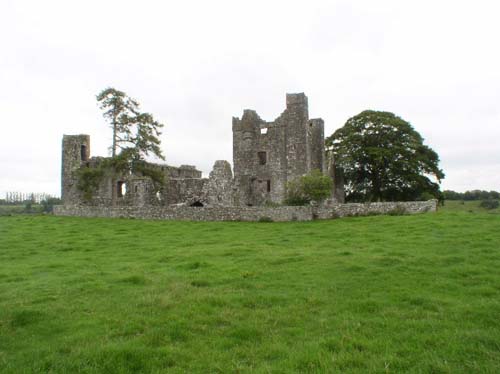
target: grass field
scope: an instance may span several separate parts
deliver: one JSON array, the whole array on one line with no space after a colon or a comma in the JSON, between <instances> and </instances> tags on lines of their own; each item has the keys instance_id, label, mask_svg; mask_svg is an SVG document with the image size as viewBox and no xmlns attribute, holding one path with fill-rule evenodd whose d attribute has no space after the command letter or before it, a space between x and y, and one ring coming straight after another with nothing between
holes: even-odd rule
<instances>
[{"instance_id":1,"label":"grass field","mask_svg":"<svg viewBox=\"0 0 500 374\"><path fill-rule=\"evenodd\" d=\"M19 215L0 217L0 373L396 373L500 373L500 213L488 213L472 205L449 202L441 212L420 215L358 217L302 223L212 223L95 219Z\"/></svg>"}]
</instances>

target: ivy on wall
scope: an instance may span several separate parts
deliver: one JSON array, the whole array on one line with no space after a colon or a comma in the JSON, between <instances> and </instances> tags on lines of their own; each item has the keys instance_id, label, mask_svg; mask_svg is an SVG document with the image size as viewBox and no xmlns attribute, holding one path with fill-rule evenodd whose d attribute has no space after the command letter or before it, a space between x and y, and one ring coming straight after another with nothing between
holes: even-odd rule
<instances>
[{"instance_id":1,"label":"ivy on wall","mask_svg":"<svg viewBox=\"0 0 500 374\"><path fill-rule=\"evenodd\" d=\"M93 194L98 188L104 176L104 170L101 166L97 166L99 167L93 168L82 167L77 170L77 174L78 180L77 185L77 189L82 192L84 200L88 201L92 200Z\"/></svg>"}]
</instances>

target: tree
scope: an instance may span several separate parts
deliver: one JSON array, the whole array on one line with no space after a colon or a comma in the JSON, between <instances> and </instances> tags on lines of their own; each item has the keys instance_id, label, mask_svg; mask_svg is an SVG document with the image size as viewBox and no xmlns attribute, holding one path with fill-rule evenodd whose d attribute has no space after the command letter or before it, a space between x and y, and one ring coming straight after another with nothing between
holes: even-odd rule
<instances>
[{"instance_id":1,"label":"tree","mask_svg":"<svg viewBox=\"0 0 500 374\"><path fill-rule=\"evenodd\" d=\"M483 208L490 209L496 209L500 206L500 202L498 200L492 199L485 199L480 202L479 206Z\"/></svg>"},{"instance_id":2,"label":"tree","mask_svg":"<svg viewBox=\"0 0 500 374\"><path fill-rule=\"evenodd\" d=\"M152 178L156 185L162 183L162 179L157 170L148 167L145 158L149 155L155 156L163 160L165 159L160 147L160 139L162 124L155 120L151 114L141 112L139 103L122 92L113 88L106 88L96 96L100 108L104 111L103 115L109 122L112 131L111 158L100 165L102 169L89 172L82 171L80 186L89 200L89 191L95 189L104 173L105 168L107 172L111 172L112 190L112 205L115 205L117 196L116 185L117 175L129 172L137 171Z\"/></svg>"},{"instance_id":3,"label":"tree","mask_svg":"<svg viewBox=\"0 0 500 374\"><path fill-rule=\"evenodd\" d=\"M287 194L285 202L288 205L304 205L313 202L319 203L331 195L332 181L330 177L324 175L318 170L313 170L312 172L297 179L290 181L287 185Z\"/></svg>"},{"instance_id":4,"label":"tree","mask_svg":"<svg viewBox=\"0 0 500 374\"><path fill-rule=\"evenodd\" d=\"M463 193L461 193L451 190L444 190L443 192L443 196L445 200L463 200Z\"/></svg>"},{"instance_id":5,"label":"tree","mask_svg":"<svg viewBox=\"0 0 500 374\"><path fill-rule=\"evenodd\" d=\"M346 182L346 199L352 201L383 201L416 200L426 192L438 197L440 193L439 184L444 177L443 171L438 167L439 159L437 153L423 143L423 138L410 124L392 113L367 110L349 119L344 126L336 131L326 139L327 152L333 152L337 165L343 168Z\"/></svg>"},{"instance_id":6,"label":"tree","mask_svg":"<svg viewBox=\"0 0 500 374\"><path fill-rule=\"evenodd\" d=\"M131 133L131 128L129 125L129 118L133 116L137 113L139 105L136 101L128 97L124 92L111 88L106 88L97 95L96 98L100 105L100 108L104 111L103 115L110 123L112 130L112 134L111 157L116 157L118 148L121 148L121 143L130 143Z\"/></svg>"},{"instance_id":7,"label":"tree","mask_svg":"<svg viewBox=\"0 0 500 374\"><path fill-rule=\"evenodd\" d=\"M129 97L123 92L112 88L107 88L96 96L102 110L104 111L103 116L109 121L112 133L111 158L115 157L120 153L117 151L125 152L128 157L135 159L141 159L150 154L154 155L161 159L165 159L159 146L160 142L159 137L161 134L160 130L164 125L155 120L151 114L147 113L141 113L139 104L136 100Z\"/></svg>"},{"instance_id":8,"label":"tree","mask_svg":"<svg viewBox=\"0 0 500 374\"><path fill-rule=\"evenodd\" d=\"M500 197L500 193L496 191L490 191L489 194L491 199L499 199Z\"/></svg>"},{"instance_id":9,"label":"tree","mask_svg":"<svg viewBox=\"0 0 500 374\"><path fill-rule=\"evenodd\" d=\"M48 196L45 199L41 200L40 204L41 204L43 212L48 213L52 213L53 211L53 207L54 205L58 205L62 203L62 200L58 198Z\"/></svg>"}]
</instances>

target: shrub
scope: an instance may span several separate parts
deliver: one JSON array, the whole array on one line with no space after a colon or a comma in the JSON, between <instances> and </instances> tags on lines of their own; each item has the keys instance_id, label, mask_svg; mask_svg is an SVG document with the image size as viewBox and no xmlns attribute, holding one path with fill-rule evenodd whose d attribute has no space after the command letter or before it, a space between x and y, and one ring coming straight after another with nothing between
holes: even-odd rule
<instances>
[{"instance_id":1,"label":"shrub","mask_svg":"<svg viewBox=\"0 0 500 374\"><path fill-rule=\"evenodd\" d=\"M297 179L287 183L287 192L285 202L286 205L305 205L311 202L315 202L317 203L322 201L329 197L331 193L332 181L330 177L324 175L318 170L313 170L312 172Z\"/></svg>"},{"instance_id":2,"label":"shrub","mask_svg":"<svg viewBox=\"0 0 500 374\"><path fill-rule=\"evenodd\" d=\"M83 198L88 201L90 201L95 190L96 191L100 184L104 175L104 171L102 167L92 168L88 168L82 167L77 172L78 178L77 187L83 194Z\"/></svg>"},{"instance_id":3,"label":"shrub","mask_svg":"<svg viewBox=\"0 0 500 374\"><path fill-rule=\"evenodd\" d=\"M306 205L311 201L306 198L303 192L302 185L301 187L300 179L296 179L287 183L287 188L286 197L285 202L284 200L285 205L297 206Z\"/></svg>"},{"instance_id":4,"label":"shrub","mask_svg":"<svg viewBox=\"0 0 500 374\"><path fill-rule=\"evenodd\" d=\"M429 192L425 191L420 195L420 196L418 200L422 201L426 201L431 200L437 198L434 195Z\"/></svg>"},{"instance_id":5,"label":"shrub","mask_svg":"<svg viewBox=\"0 0 500 374\"><path fill-rule=\"evenodd\" d=\"M330 196L332 187L332 179L329 177L324 175L318 170L313 170L311 173L301 178L303 190L305 195L310 201L319 202L324 200Z\"/></svg>"},{"instance_id":6,"label":"shrub","mask_svg":"<svg viewBox=\"0 0 500 374\"><path fill-rule=\"evenodd\" d=\"M30 201L26 202L26 203L24 207L24 212L27 213L32 213L33 211L32 205L33 205L31 201Z\"/></svg>"},{"instance_id":7,"label":"shrub","mask_svg":"<svg viewBox=\"0 0 500 374\"><path fill-rule=\"evenodd\" d=\"M487 200L482 200L480 204L480 207L487 209L495 209L499 207L500 205L500 204L498 200L490 199L485 199Z\"/></svg>"}]
</instances>

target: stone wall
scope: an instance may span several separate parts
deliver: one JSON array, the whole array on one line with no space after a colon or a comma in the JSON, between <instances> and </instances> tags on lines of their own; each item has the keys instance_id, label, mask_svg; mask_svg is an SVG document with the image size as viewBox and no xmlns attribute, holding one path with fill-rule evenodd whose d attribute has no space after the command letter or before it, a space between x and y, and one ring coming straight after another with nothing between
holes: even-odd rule
<instances>
[{"instance_id":1,"label":"stone wall","mask_svg":"<svg viewBox=\"0 0 500 374\"><path fill-rule=\"evenodd\" d=\"M286 94L286 110L272 122L263 121L254 110L245 110L241 119L234 117L232 122L233 140L233 161L236 195L234 200L236 205L261 206L269 202L280 203L285 199L286 183L302 176L317 168L326 173L324 149L324 122L320 119L309 119L308 108L308 99L304 93Z\"/></svg>"},{"instance_id":2,"label":"stone wall","mask_svg":"<svg viewBox=\"0 0 500 374\"><path fill-rule=\"evenodd\" d=\"M359 215L386 214L392 212L411 214L437 211L437 200L416 202L393 202L358 204L335 204L317 207L312 206L252 207L191 207L187 206L151 207L134 207L130 206L116 207L80 206L54 206L54 215L63 216L102 217L148 219L175 220L202 221L257 221L261 220L284 221L308 221L316 219L327 219Z\"/></svg>"},{"instance_id":3,"label":"stone wall","mask_svg":"<svg viewBox=\"0 0 500 374\"><path fill-rule=\"evenodd\" d=\"M207 203L211 206L234 206L233 193L234 195L233 186L233 178L231 166L226 160L217 160L215 163L208 179L206 196L207 194Z\"/></svg>"},{"instance_id":4,"label":"stone wall","mask_svg":"<svg viewBox=\"0 0 500 374\"><path fill-rule=\"evenodd\" d=\"M64 204L67 204L77 202L81 200L80 193L76 187L78 180L76 173L76 170L85 162L90 158L90 136L82 134L80 135L63 135L62 146L61 180L61 198Z\"/></svg>"},{"instance_id":5,"label":"stone wall","mask_svg":"<svg viewBox=\"0 0 500 374\"><path fill-rule=\"evenodd\" d=\"M160 164L147 162L148 167L162 174L167 184L159 192L155 187L152 179L139 171L134 173L125 172L119 175L113 175L109 172L105 172L89 200L85 199L82 192L77 188L78 180L78 171L83 168L95 169L100 167L107 158L101 157L90 157L90 135L64 135L62 145L61 194L63 202L66 205L113 206L113 193L115 193L114 205L119 206L163 206L171 204L190 204L202 201L204 205L208 200L206 187L208 179L202 177L202 172L192 165L183 165L176 167L165 164Z\"/></svg>"},{"instance_id":6,"label":"stone wall","mask_svg":"<svg viewBox=\"0 0 500 374\"><path fill-rule=\"evenodd\" d=\"M435 212L437 209L437 200L430 200L428 201L394 202L362 203L332 204L329 206L324 206L318 207L314 213L315 213L317 219L325 219L352 216L361 216L381 214L413 214L429 212Z\"/></svg>"},{"instance_id":7,"label":"stone wall","mask_svg":"<svg viewBox=\"0 0 500 374\"><path fill-rule=\"evenodd\" d=\"M200 204L204 205L207 203L206 186L208 179L204 178L179 178L177 179L169 179L162 195L162 201L164 201L163 205L178 204L188 205L195 204Z\"/></svg>"},{"instance_id":8,"label":"stone wall","mask_svg":"<svg viewBox=\"0 0 500 374\"><path fill-rule=\"evenodd\" d=\"M324 145L324 122L320 119L309 119L308 100L304 93L286 94L286 110L272 122L263 121L254 110L245 110L241 119L233 118L232 128L233 134L233 156L234 176L228 161L217 161L209 178L202 178L202 173L191 165L172 166L147 162L148 169L155 171L154 175L165 182L161 188L153 183L152 174L136 168L132 171L124 171L117 174L113 172L103 157L90 157L90 137L86 135L63 135L62 172L62 197L64 205L78 206L137 207L155 206L162 207L173 205L204 207L224 206L228 207L263 206L282 203L286 195L286 184L316 169L326 173ZM96 184L88 187L85 196L77 187L82 170L88 176L96 175L91 171L103 172L101 177L95 178Z\"/></svg>"}]
</instances>

